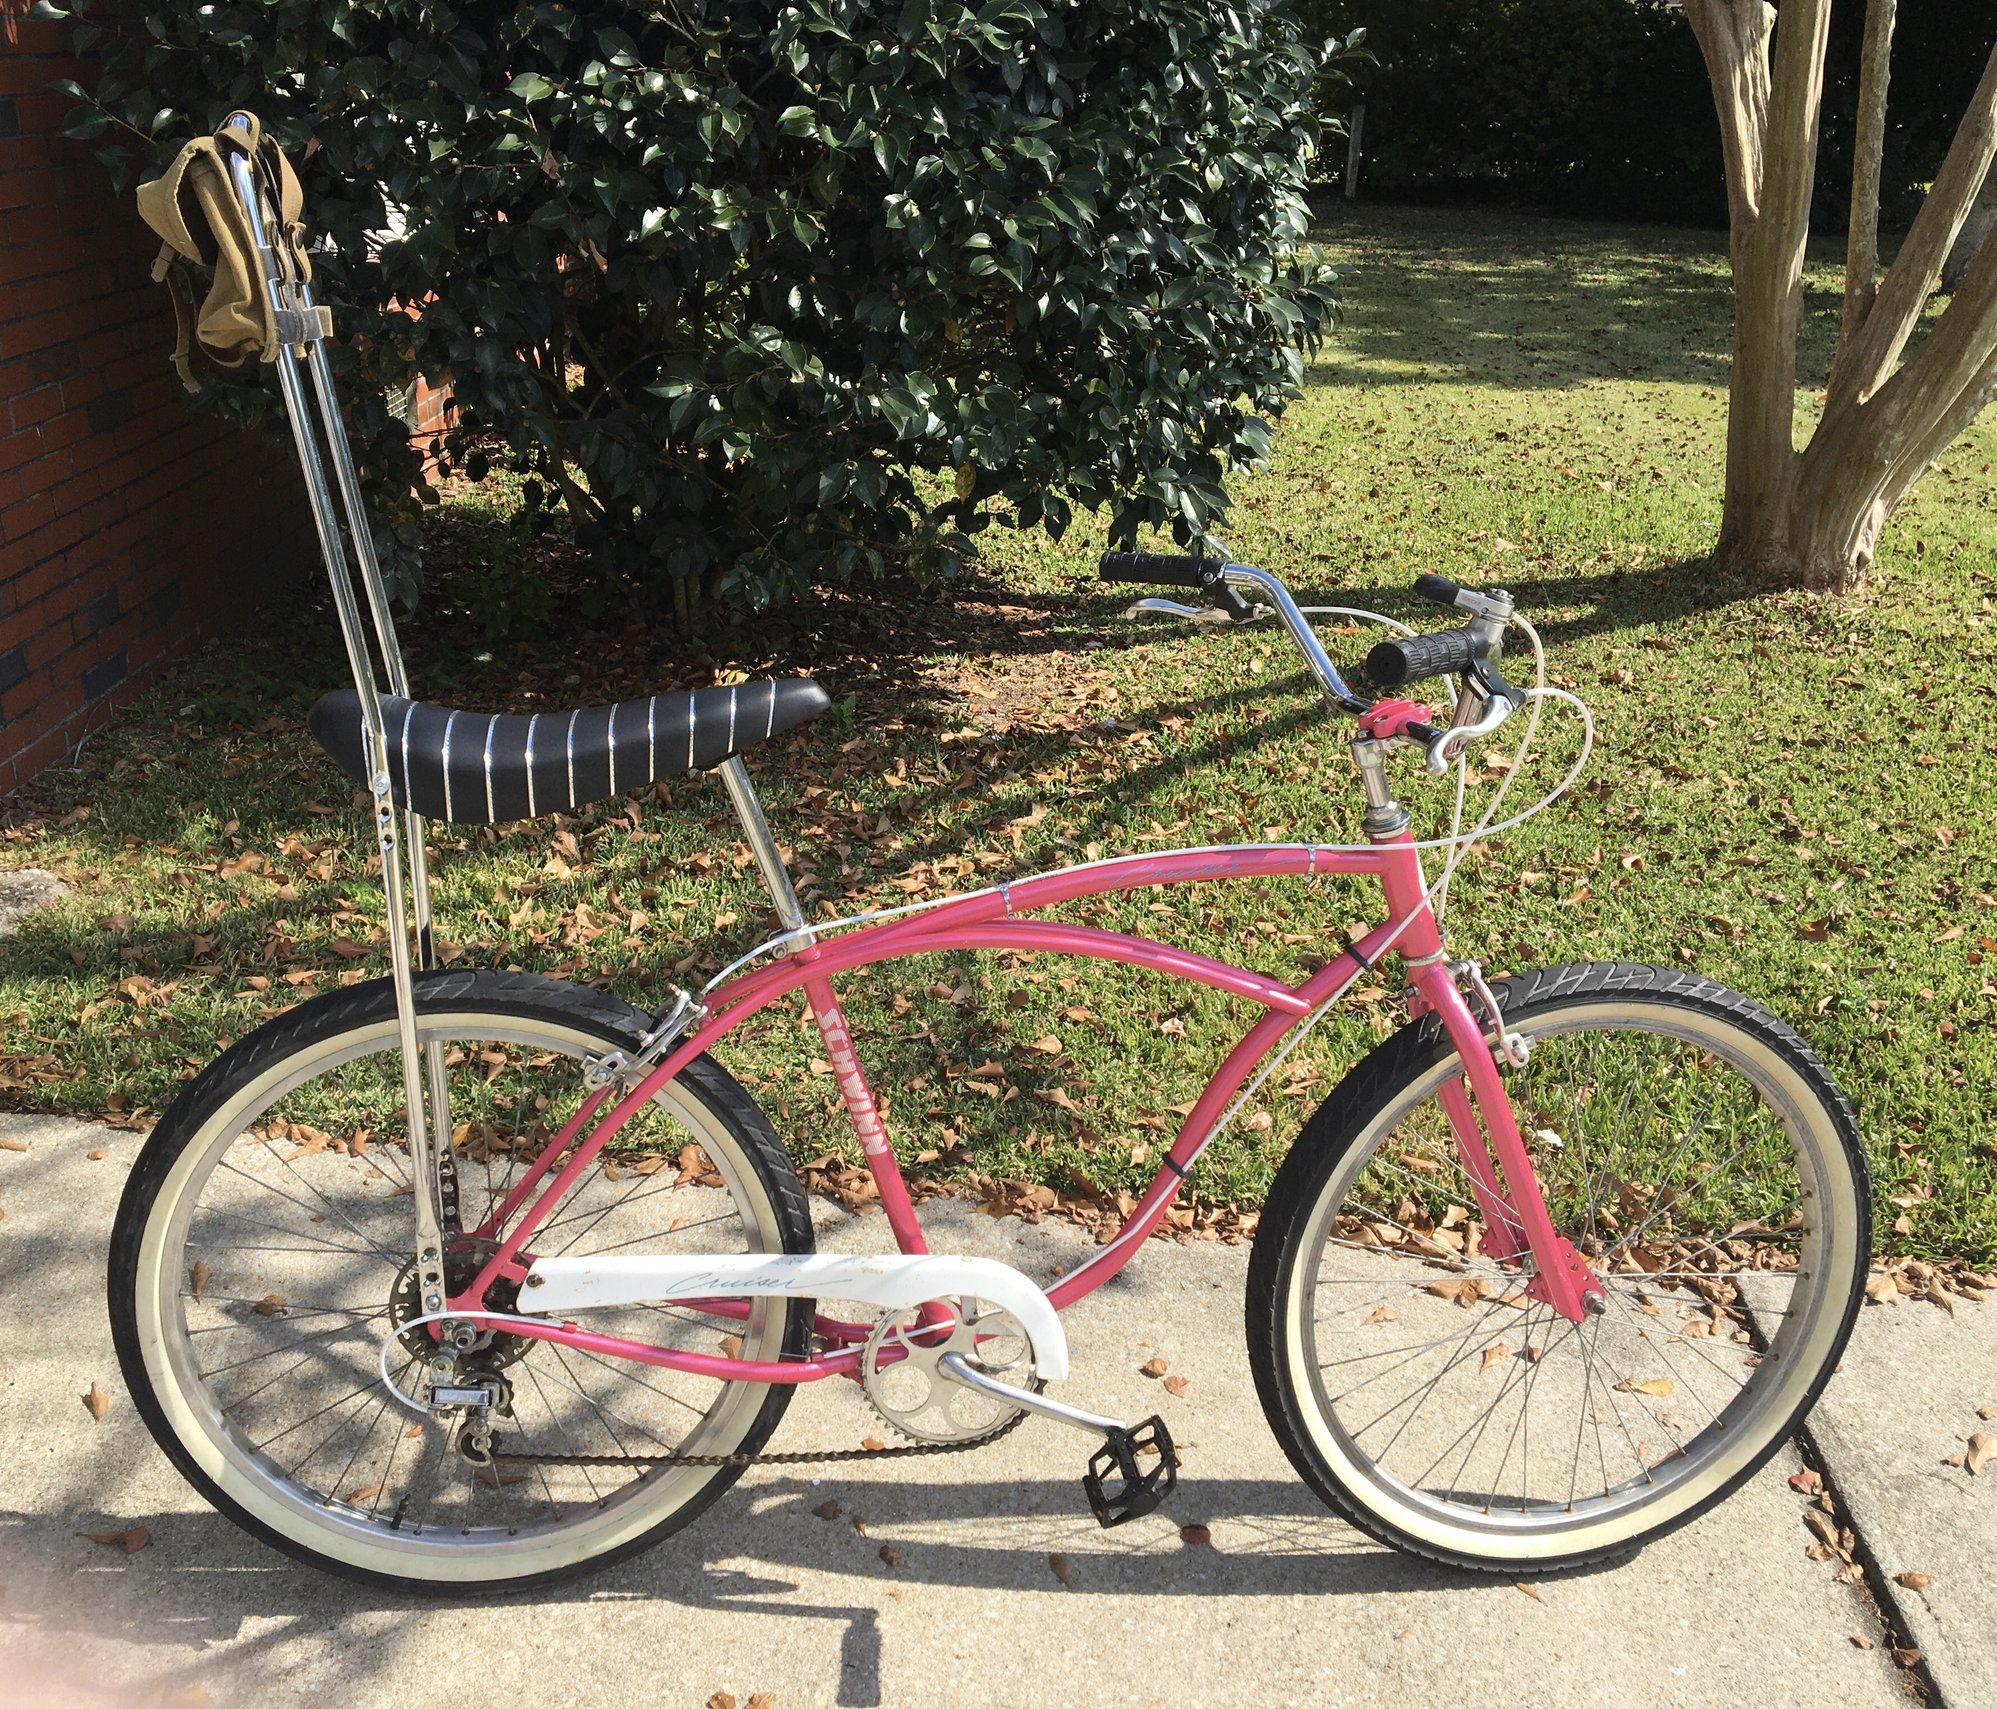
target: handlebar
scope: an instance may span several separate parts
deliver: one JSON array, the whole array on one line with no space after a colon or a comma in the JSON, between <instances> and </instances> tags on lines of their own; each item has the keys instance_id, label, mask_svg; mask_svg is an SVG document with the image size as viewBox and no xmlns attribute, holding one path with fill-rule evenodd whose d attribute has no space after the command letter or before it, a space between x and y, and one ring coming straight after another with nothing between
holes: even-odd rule
<instances>
[{"instance_id":1,"label":"handlebar","mask_svg":"<svg viewBox=\"0 0 1997 1709\"><path fill-rule=\"evenodd\" d=\"M1437 776L1463 744L1497 729L1528 697L1504 678L1496 665L1513 606L1503 589L1479 594L1438 575L1419 576L1414 591L1425 599L1470 613L1471 621L1451 629L1384 642L1374 647L1363 664L1367 677L1382 688L1398 689L1432 677L1461 674L1485 703L1482 717L1438 733L1422 729L1417 736L1427 747L1429 770ZM1238 590L1253 589L1266 600L1298 646L1328 701L1337 709L1358 714L1373 703L1348 686L1284 584L1272 574L1256 567L1196 556L1108 551L1099 559L1099 575L1104 582L1141 584L1198 590L1236 619L1252 614ZM1467 699L1458 706L1459 718L1467 717L1475 702ZM1185 612L1160 600L1152 609Z\"/></svg>"}]
</instances>

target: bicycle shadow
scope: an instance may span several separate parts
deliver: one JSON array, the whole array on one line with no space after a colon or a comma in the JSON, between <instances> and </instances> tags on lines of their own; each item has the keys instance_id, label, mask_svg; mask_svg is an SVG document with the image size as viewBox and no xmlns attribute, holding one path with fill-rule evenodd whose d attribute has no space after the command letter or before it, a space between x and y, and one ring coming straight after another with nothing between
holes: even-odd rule
<instances>
[{"instance_id":1,"label":"bicycle shadow","mask_svg":"<svg viewBox=\"0 0 1997 1709\"><path fill-rule=\"evenodd\" d=\"M557 1614L584 1627L637 1603L714 1616L820 1621L836 1633L836 1703L868 1709L885 1702L882 1617L906 1592L1109 1599L1300 1597L1509 1589L1506 1581L1432 1565L1375 1545L1336 1521L1298 1484L1243 1477L1186 1482L1173 1512L1105 1532L1082 1510L1067 1480L839 1485L847 1510L833 1523L811 1514L835 1480L784 1478L735 1492L691 1530L632 1560L569 1584L513 1594L419 1597L338 1580L283 1558L208 1509L119 1516L118 1527L145 1526L155 1539L142 1553L122 1558L72 1536L91 1520L0 1510L0 1565L18 1587L30 1573L65 1577L61 1595L14 1597L0 1618L15 1645L54 1654L83 1641L221 1652L221 1673L247 1673L239 1688L270 1690L279 1656L337 1649L348 1677L364 1666L391 1673L399 1645L426 1646L465 1613L488 1619L532 1609L543 1632ZM1176 1527L1195 1512L1219 1533L1219 1547L1181 1545ZM897 1561L884 1565L879 1538L892 1538ZM853 1511L867 1515L865 1534L849 1523ZM1058 1578L1049 1556L1066 1556Z\"/></svg>"}]
</instances>

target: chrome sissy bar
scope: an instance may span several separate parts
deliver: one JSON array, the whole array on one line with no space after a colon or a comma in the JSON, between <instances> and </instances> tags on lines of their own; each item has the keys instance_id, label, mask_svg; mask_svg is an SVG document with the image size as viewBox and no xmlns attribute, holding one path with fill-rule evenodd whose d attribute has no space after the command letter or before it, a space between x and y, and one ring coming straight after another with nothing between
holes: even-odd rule
<instances>
[{"instance_id":1,"label":"chrome sissy bar","mask_svg":"<svg viewBox=\"0 0 1997 1709\"><path fill-rule=\"evenodd\" d=\"M242 145L226 150L232 186L254 233L260 275L281 343L273 361L302 472L362 713L376 841L381 864L415 1194L418 1272L424 1312L443 1310L446 1293L442 1255L445 1224L457 1221L457 1192L442 1045L419 1045L412 972L436 967L422 818L393 802L376 658L389 695L408 699L409 686L325 351L326 330L306 281L295 277L270 235L280 216L272 170L249 146L260 133L252 114L231 113L218 136L238 133ZM373 649L355 591L356 579L364 593L372 629ZM308 372L317 413L307 405L304 375Z\"/></svg>"}]
</instances>

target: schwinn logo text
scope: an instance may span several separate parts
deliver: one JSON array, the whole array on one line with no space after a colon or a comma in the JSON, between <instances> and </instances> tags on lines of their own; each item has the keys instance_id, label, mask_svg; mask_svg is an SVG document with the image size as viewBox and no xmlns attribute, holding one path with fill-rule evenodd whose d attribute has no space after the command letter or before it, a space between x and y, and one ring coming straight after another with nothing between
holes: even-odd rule
<instances>
[{"instance_id":1,"label":"schwinn logo text","mask_svg":"<svg viewBox=\"0 0 1997 1709\"><path fill-rule=\"evenodd\" d=\"M842 1014L836 1006L817 1012L817 1022L843 1098L865 1152L870 1156L882 1155L889 1151L885 1131L858 1065Z\"/></svg>"}]
</instances>

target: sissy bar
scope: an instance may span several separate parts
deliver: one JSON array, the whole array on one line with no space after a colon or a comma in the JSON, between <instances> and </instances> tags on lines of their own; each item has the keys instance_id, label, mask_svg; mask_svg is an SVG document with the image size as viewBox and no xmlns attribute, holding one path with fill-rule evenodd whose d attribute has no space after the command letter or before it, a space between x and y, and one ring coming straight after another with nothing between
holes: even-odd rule
<instances>
[{"instance_id":1,"label":"sissy bar","mask_svg":"<svg viewBox=\"0 0 1997 1709\"><path fill-rule=\"evenodd\" d=\"M409 686L324 347L325 319L316 312L294 232L284 225L268 143L253 115L236 111L216 135L225 146L230 182L254 233L259 274L280 340L273 359L362 712L376 840L381 866L403 1075L417 1226L417 1258L424 1312L444 1307L443 1230L457 1219L457 1193L442 1046L419 1044L412 971L436 967L422 818L393 802L376 656L390 696L408 698ZM366 596L373 648L354 591L357 578ZM301 368L309 373L316 411L308 407Z\"/></svg>"}]
</instances>

